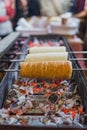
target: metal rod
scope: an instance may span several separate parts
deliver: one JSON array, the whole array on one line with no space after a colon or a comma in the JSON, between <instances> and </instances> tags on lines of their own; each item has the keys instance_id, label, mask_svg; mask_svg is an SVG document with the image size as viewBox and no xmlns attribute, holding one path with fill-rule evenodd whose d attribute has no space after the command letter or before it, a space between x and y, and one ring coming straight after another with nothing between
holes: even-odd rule
<instances>
[{"instance_id":1,"label":"metal rod","mask_svg":"<svg viewBox=\"0 0 87 130\"><path fill-rule=\"evenodd\" d=\"M6 59L0 59L0 62L24 62L24 59L16 59L12 60ZM87 58L69 58L70 61L86 61L87 59Z\"/></svg>"},{"instance_id":2,"label":"metal rod","mask_svg":"<svg viewBox=\"0 0 87 130\"><path fill-rule=\"evenodd\" d=\"M87 51L70 51L72 52L67 52L70 54L87 54ZM30 53L26 52L18 52L16 53L8 53L11 55L17 55L15 56L20 55L26 55ZM16 62L16 60L12 61L6 61L8 60L4 61L4 59L2 60L0 60L0 62ZM87 59L78 59L80 58L76 59L82 61L83 60L87 60ZM69 59L72 61L77 60L75 59ZM18 61L17 60L17 62L18 62Z\"/></svg>"},{"instance_id":3,"label":"metal rod","mask_svg":"<svg viewBox=\"0 0 87 130\"><path fill-rule=\"evenodd\" d=\"M70 54L87 54L87 51L68 51L70 52L66 51ZM29 53L25 53L23 54L27 54ZM21 54L21 53L22 52L18 53ZM29 52L29 51L28 50L28 52Z\"/></svg>"},{"instance_id":4,"label":"metal rod","mask_svg":"<svg viewBox=\"0 0 87 130\"><path fill-rule=\"evenodd\" d=\"M87 68L73 68L73 71L87 71Z\"/></svg>"},{"instance_id":5,"label":"metal rod","mask_svg":"<svg viewBox=\"0 0 87 130\"><path fill-rule=\"evenodd\" d=\"M72 52L67 52L70 54L87 54L87 51L70 51ZM24 53L20 52L15 54L18 55L25 55L29 53L25 52L27 53L22 52Z\"/></svg>"},{"instance_id":6,"label":"metal rod","mask_svg":"<svg viewBox=\"0 0 87 130\"><path fill-rule=\"evenodd\" d=\"M86 61L87 59L87 58L69 58L70 61Z\"/></svg>"},{"instance_id":7,"label":"metal rod","mask_svg":"<svg viewBox=\"0 0 87 130\"><path fill-rule=\"evenodd\" d=\"M17 52L15 53L9 53L5 55L27 55L29 53L27 52Z\"/></svg>"},{"instance_id":8,"label":"metal rod","mask_svg":"<svg viewBox=\"0 0 87 130\"><path fill-rule=\"evenodd\" d=\"M17 59L19 60L15 59L14 60L4 59L0 59L0 62L23 62L25 60L23 59Z\"/></svg>"},{"instance_id":9,"label":"metal rod","mask_svg":"<svg viewBox=\"0 0 87 130\"><path fill-rule=\"evenodd\" d=\"M67 52L70 54L87 54L87 51L70 51L72 52ZM9 54L22 55L27 55L29 53L27 52L18 52L16 53L9 53Z\"/></svg>"},{"instance_id":10,"label":"metal rod","mask_svg":"<svg viewBox=\"0 0 87 130\"><path fill-rule=\"evenodd\" d=\"M19 70L17 69L0 69L0 72L20 72L20 68ZM87 71L87 68L74 68L71 70L76 71Z\"/></svg>"},{"instance_id":11,"label":"metal rod","mask_svg":"<svg viewBox=\"0 0 87 130\"><path fill-rule=\"evenodd\" d=\"M87 54L87 51L70 51L72 52L67 52L70 54Z\"/></svg>"},{"instance_id":12,"label":"metal rod","mask_svg":"<svg viewBox=\"0 0 87 130\"><path fill-rule=\"evenodd\" d=\"M0 69L0 72L20 72L20 70L16 69Z\"/></svg>"},{"instance_id":13,"label":"metal rod","mask_svg":"<svg viewBox=\"0 0 87 130\"><path fill-rule=\"evenodd\" d=\"M19 52L14 54L19 55L24 55L29 54L27 52L23 53L25 52Z\"/></svg>"}]
</instances>

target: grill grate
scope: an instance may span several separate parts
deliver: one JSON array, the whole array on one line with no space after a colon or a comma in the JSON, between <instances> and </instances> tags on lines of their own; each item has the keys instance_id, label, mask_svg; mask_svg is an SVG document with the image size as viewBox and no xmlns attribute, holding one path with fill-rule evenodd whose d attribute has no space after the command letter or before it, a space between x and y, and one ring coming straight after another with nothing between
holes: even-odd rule
<instances>
[{"instance_id":1,"label":"grill grate","mask_svg":"<svg viewBox=\"0 0 87 130\"><path fill-rule=\"evenodd\" d=\"M80 71L73 71L73 74L70 82L76 82L74 83L78 84L78 92L82 100L85 112L87 113L87 83L86 78L83 72L83 71L78 70ZM13 83L18 77L18 72L7 72L4 77L2 81L1 80L0 89L0 107L2 107L4 102L4 100L6 97L8 92L11 88ZM23 130L27 129L25 130L31 129L29 130L34 129L32 130L37 129L45 129L50 130L48 129L52 130L56 129L63 130L61 129L68 130L68 129L73 130L71 129L79 130L79 127L77 126L71 126L65 127L67 126L50 127L46 127L42 126L42 125L38 127L38 125L36 124L37 127L33 126L20 126L4 125L6 126L0 125L0 129L4 130L6 128L9 130L13 129L13 130L17 129L15 130ZM67 41L63 36L53 35L44 35L36 36L32 35L34 36L30 36L29 41L34 41L35 37L36 38L40 41L52 40L52 41L56 39L58 41L63 41L63 44L61 45L65 45L67 49L67 51L70 51L71 53L72 50L67 42ZM15 62L10 65L9 69L18 69L19 67L19 62ZM76 69L80 68L80 67L77 61L72 61L73 65L73 68L77 68ZM28 46L27 42L21 49L21 52L25 52ZM25 55L21 55L17 57L17 59L21 59L25 58ZM70 58L75 58L74 54L72 53L70 54L69 55ZM80 129L82 129L81 126ZM85 129L85 126L84 127Z\"/></svg>"}]
</instances>

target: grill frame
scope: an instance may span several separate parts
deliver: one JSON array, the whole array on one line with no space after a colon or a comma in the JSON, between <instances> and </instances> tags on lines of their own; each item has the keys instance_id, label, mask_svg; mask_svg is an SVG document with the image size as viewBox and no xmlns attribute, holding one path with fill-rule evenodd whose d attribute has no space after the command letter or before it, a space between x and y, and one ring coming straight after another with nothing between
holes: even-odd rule
<instances>
[{"instance_id":1,"label":"grill frame","mask_svg":"<svg viewBox=\"0 0 87 130\"><path fill-rule=\"evenodd\" d=\"M84 75L83 71L79 70L80 71L75 71L74 70L73 75L71 80L73 81L74 80L78 85L78 91L80 96L81 96L84 108L85 108L85 112L87 113L87 83L85 73ZM4 98L6 97L8 92L12 85L13 81L17 78L18 72L8 72L4 77L0 85L0 108L3 104ZM74 130L82 130L87 128L85 125L84 128L82 128L71 126L65 127L67 126L55 127L47 127L47 126L42 127L38 126L40 127L32 126L22 126L6 125L0 125L0 129L4 130L6 127L8 130L12 130L10 129L15 130L15 129L18 130L26 130L24 129L29 130L27 129L34 130L40 129L45 130L43 129L48 130L50 129L51 130L57 129L60 130L69 130L67 129ZM29 44L27 44L29 41L33 41L34 38L37 37L35 38L43 40L46 39L50 39L63 40L65 45L67 49L67 51L72 51L72 50L66 39L62 36L56 35L31 35L29 38L27 43L26 43L26 47L25 45L23 46L22 51L25 51L27 49L28 45ZM15 62L17 63L12 63L10 67L8 68L11 69L15 69L13 68L19 69L19 62ZM78 61L73 61L73 68L80 68L80 65L79 65ZM26 56L24 55L22 55L18 57L18 59L22 59ZM73 53L71 54L70 55L71 58L75 58L75 56ZM1 98L1 92L5 94L3 94L4 96L4 97L2 96ZM5 86L2 84L5 82ZM7 83L6 83L5 81L7 81ZM3 85L4 87L2 87Z\"/></svg>"},{"instance_id":2,"label":"grill frame","mask_svg":"<svg viewBox=\"0 0 87 130\"><path fill-rule=\"evenodd\" d=\"M0 83L0 109L2 107L5 99L9 90L11 87L13 82L17 77L17 72L6 72ZM9 48L8 46L9 50L7 49L6 53L10 50L13 45L14 47L14 44L20 39L18 38L22 38L21 37L20 33L15 34L17 33L14 33L10 34L8 37L7 35L7 39L11 37L12 37L12 39L9 44ZM19 69L19 62L13 62L15 63L11 63L8 69L16 69L14 68ZM21 52L22 52L27 49L28 41L29 43L29 39L28 37L26 41L24 45L23 43L23 46L21 48ZM20 59L24 59L25 55L17 55L15 59L18 59L16 60ZM1 59L5 53L6 48L4 49L3 50L2 56ZM6 42L6 37L5 40Z\"/></svg>"}]
</instances>

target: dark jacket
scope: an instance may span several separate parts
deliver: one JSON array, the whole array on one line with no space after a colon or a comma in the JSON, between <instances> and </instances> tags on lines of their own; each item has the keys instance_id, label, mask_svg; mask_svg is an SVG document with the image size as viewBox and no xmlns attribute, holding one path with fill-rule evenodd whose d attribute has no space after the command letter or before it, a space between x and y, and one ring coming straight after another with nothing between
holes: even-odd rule
<instances>
[{"instance_id":1,"label":"dark jacket","mask_svg":"<svg viewBox=\"0 0 87 130\"><path fill-rule=\"evenodd\" d=\"M85 0L72 0L72 5L70 9L70 11L74 14L76 14L82 11L83 9L84 11Z\"/></svg>"},{"instance_id":2,"label":"dark jacket","mask_svg":"<svg viewBox=\"0 0 87 130\"><path fill-rule=\"evenodd\" d=\"M34 16L40 16L40 5L39 0L28 0L28 5L29 9L28 13L29 11L29 17Z\"/></svg>"},{"instance_id":3,"label":"dark jacket","mask_svg":"<svg viewBox=\"0 0 87 130\"><path fill-rule=\"evenodd\" d=\"M19 19L22 17L27 18L27 17L36 16L40 16L40 5L39 0L27 0L28 2L28 8L27 13L23 11L22 6L21 8L20 0L16 0L16 4L15 2L16 6L16 11L15 16L13 20L14 31L15 29L15 28Z\"/></svg>"},{"instance_id":4,"label":"dark jacket","mask_svg":"<svg viewBox=\"0 0 87 130\"><path fill-rule=\"evenodd\" d=\"M16 27L18 20L22 17L26 18L27 16L28 18L28 8L27 11L24 11L21 5L20 0L16 0L15 2L17 3L15 3L16 7L16 11L15 16L13 21L14 25L14 27Z\"/></svg>"}]
</instances>

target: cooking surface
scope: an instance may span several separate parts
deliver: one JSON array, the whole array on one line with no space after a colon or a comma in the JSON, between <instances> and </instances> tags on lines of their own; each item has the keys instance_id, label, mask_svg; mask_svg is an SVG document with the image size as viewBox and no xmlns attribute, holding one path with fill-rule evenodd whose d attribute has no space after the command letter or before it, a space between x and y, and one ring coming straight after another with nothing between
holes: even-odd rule
<instances>
[{"instance_id":1,"label":"cooking surface","mask_svg":"<svg viewBox=\"0 0 87 130\"><path fill-rule=\"evenodd\" d=\"M82 102L80 96L76 93L78 92L77 90L78 86L75 82L65 81L67 80L61 81L60 80L54 81L35 81L37 80L32 81L27 79L20 79L13 84L13 89L10 90L7 97L6 102L5 100L4 108L7 108L6 113L10 113L6 116L11 115L18 115L20 119L20 115L24 115L24 118L26 114L27 116L34 115L43 115L40 119L38 123L39 126L42 122L42 124L48 126L67 125L75 125L79 127L83 127L82 124L84 124L84 121L82 122L80 118L81 118L81 115L84 119L83 120L85 120L84 116L85 114L83 106L82 107ZM42 92L38 91L42 88ZM15 124L15 122L12 123ZM38 121L38 116L37 119ZM10 123L9 121L8 124ZM30 125L32 124L27 124ZM79 122L80 120L80 124ZM28 123L30 123L29 121Z\"/></svg>"}]
</instances>

